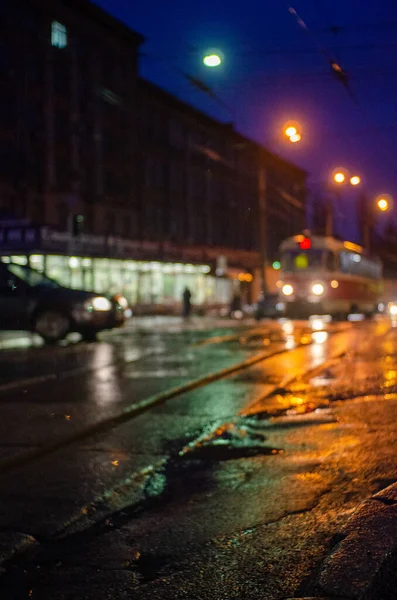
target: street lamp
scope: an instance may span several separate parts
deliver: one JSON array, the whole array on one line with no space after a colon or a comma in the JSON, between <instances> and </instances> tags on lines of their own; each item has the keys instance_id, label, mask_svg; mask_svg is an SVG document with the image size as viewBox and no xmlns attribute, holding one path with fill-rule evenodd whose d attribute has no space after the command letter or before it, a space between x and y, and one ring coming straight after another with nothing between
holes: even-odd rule
<instances>
[{"instance_id":1,"label":"street lamp","mask_svg":"<svg viewBox=\"0 0 397 600\"><path fill-rule=\"evenodd\" d=\"M289 139L290 142L295 143L301 141L302 137L299 131L299 126L294 122L288 121L284 126L284 132L285 136Z\"/></svg>"},{"instance_id":2,"label":"street lamp","mask_svg":"<svg viewBox=\"0 0 397 600\"><path fill-rule=\"evenodd\" d=\"M267 170L263 165L263 161L259 157L258 174L258 193L259 215L259 234L260 256L261 288L262 294L265 296L267 292L266 269L267 257L267 180ZM292 143L298 143L301 139L301 135L298 131L298 127L290 121L290 122L284 125L284 133Z\"/></svg>"},{"instance_id":3,"label":"street lamp","mask_svg":"<svg viewBox=\"0 0 397 600\"><path fill-rule=\"evenodd\" d=\"M343 185L348 182L351 186L356 187L360 185L361 181L360 176L356 175L351 176L347 170L343 168L336 168L332 173L332 180L338 187ZM334 213L333 204L330 198L327 203L326 212L326 236L333 236L333 227Z\"/></svg>"},{"instance_id":4,"label":"street lamp","mask_svg":"<svg viewBox=\"0 0 397 600\"><path fill-rule=\"evenodd\" d=\"M298 142L302 139L300 134L299 133L295 133L289 137L289 141L293 143L297 143Z\"/></svg>"},{"instance_id":5,"label":"street lamp","mask_svg":"<svg viewBox=\"0 0 397 600\"><path fill-rule=\"evenodd\" d=\"M390 209L388 198L382 195L377 198L377 206L380 211L385 212Z\"/></svg>"},{"instance_id":6,"label":"street lamp","mask_svg":"<svg viewBox=\"0 0 397 600\"><path fill-rule=\"evenodd\" d=\"M204 56L203 61L203 63L206 67L213 68L220 66L222 62L222 58L219 54L214 52L215 53L210 53Z\"/></svg>"},{"instance_id":7,"label":"street lamp","mask_svg":"<svg viewBox=\"0 0 397 600\"><path fill-rule=\"evenodd\" d=\"M381 194L376 197L375 202L366 202L365 209L365 214L363 222L363 245L367 248L368 252L370 250L371 234L371 229L376 225L376 221L375 208L380 212L384 213L392 209L393 205L393 201L392 197L388 194Z\"/></svg>"},{"instance_id":8,"label":"street lamp","mask_svg":"<svg viewBox=\"0 0 397 600\"><path fill-rule=\"evenodd\" d=\"M285 129L285 135L289 138L293 137L293 136L298 134L298 132L295 126L290 126Z\"/></svg>"},{"instance_id":9,"label":"street lamp","mask_svg":"<svg viewBox=\"0 0 397 600\"><path fill-rule=\"evenodd\" d=\"M346 178L344 173L340 171L339 171L334 174L333 178L336 183L340 184L344 183Z\"/></svg>"}]
</instances>

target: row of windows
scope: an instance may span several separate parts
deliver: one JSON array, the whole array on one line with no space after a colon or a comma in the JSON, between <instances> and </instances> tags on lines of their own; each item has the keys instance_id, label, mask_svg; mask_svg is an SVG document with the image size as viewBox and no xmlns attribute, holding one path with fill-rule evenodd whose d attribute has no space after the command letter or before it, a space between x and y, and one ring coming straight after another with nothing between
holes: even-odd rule
<instances>
[{"instance_id":1,"label":"row of windows","mask_svg":"<svg viewBox=\"0 0 397 600\"><path fill-rule=\"evenodd\" d=\"M293 271L297 272L309 269L320 270L325 269L330 272L340 271L344 273L354 275L376 279L382 278L382 268L380 263L354 252L348 251L344 251L337 253L327 250L317 249L313 249L306 251L299 249L286 251L282 258L282 269L287 272Z\"/></svg>"},{"instance_id":2,"label":"row of windows","mask_svg":"<svg viewBox=\"0 0 397 600\"><path fill-rule=\"evenodd\" d=\"M382 267L380 263L374 260L353 252L344 251L339 253L340 267L342 272L374 279L379 279L382 275Z\"/></svg>"}]
</instances>

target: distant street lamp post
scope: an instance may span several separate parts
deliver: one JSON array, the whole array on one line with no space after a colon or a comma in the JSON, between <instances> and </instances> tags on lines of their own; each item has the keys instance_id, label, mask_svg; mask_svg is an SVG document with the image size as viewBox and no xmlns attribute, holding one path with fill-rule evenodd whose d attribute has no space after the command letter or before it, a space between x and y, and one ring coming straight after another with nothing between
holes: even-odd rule
<instances>
[{"instance_id":1,"label":"distant street lamp post","mask_svg":"<svg viewBox=\"0 0 397 600\"><path fill-rule=\"evenodd\" d=\"M369 252L371 244L371 230L375 223L376 218L374 214L375 210L385 213L391 210L393 202L391 196L387 194L381 194L376 197L375 201L366 202L363 226L363 244Z\"/></svg>"},{"instance_id":2,"label":"distant street lamp post","mask_svg":"<svg viewBox=\"0 0 397 600\"><path fill-rule=\"evenodd\" d=\"M268 290L266 274L267 254L267 171L261 156L259 156L258 167L258 196L259 218L259 241L260 263L260 271L261 291L263 296L266 296ZM284 133L291 143L296 143L301 140L301 136L296 125L286 124L284 127Z\"/></svg>"},{"instance_id":3,"label":"distant street lamp post","mask_svg":"<svg viewBox=\"0 0 397 600\"><path fill-rule=\"evenodd\" d=\"M343 168L338 168L333 171L332 178L333 183L338 187L343 185L348 184L354 187L359 186L361 182L361 178L357 175L350 176L347 170ZM330 197L327 202L326 209L326 219L325 236L333 236L334 211L333 203ZM338 188L338 190L334 188L338 200L340 196Z\"/></svg>"}]
</instances>

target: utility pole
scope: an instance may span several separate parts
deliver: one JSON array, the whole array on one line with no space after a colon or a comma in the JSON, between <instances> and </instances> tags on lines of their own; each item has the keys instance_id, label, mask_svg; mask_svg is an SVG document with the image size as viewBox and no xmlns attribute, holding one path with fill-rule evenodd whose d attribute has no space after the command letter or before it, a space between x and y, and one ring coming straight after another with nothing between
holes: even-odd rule
<instances>
[{"instance_id":1,"label":"utility pole","mask_svg":"<svg viewBox=\"0 0 397 600\"><path fill-rule=\"evenodd\" d=\"M359 211L359 219L361 227L362 239L362 243L369 253L370 252L371 238L371 230L373 223L373 214L366 195L363 193L360 195L358 207Z\"/></svg>"},{"instance_id":2,"label":"utility pole","mask_svg":"<svg viewBox=\"0 0 397 600\"><path fill-rule=\"evenodd\" d=\"M334 213L332 199L328 197L325 204L326 215L325 236L329 237L333 235L333 229Z\"/></svg>"},{"instance_id":3,"label":"utility pole","mask_svg":"<svg viewBox=\"0 0 397 600\"><path fill-rule=\"evenodd\" d=\"M267 204L267 174L264 166L262 165L261 156L259 156L258 175L258 193L259 215L259 240L260 262L260 269L261 291L264 297L267 293L266 267L267 259L267 211L266 212Z\"/></svg>"}]
</instances>

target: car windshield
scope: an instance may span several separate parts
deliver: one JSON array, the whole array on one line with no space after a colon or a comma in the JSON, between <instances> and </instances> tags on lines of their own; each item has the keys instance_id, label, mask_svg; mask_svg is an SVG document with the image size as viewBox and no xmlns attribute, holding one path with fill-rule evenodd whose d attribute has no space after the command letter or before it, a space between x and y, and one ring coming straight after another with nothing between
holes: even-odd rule
<instances>
[{"instance_id":1,"label":"car windshield","mask_svg":"<svg viewBox=\"0 0 397 600\"><path fill-rule=\"evenodd\" d=\"M22 280L31 287L40 287L56 288L61 287L57 282L49 278L43 274L29 267L13 263L8 264L8 271L17 277Z\"/></svg>"}]
</instances>

